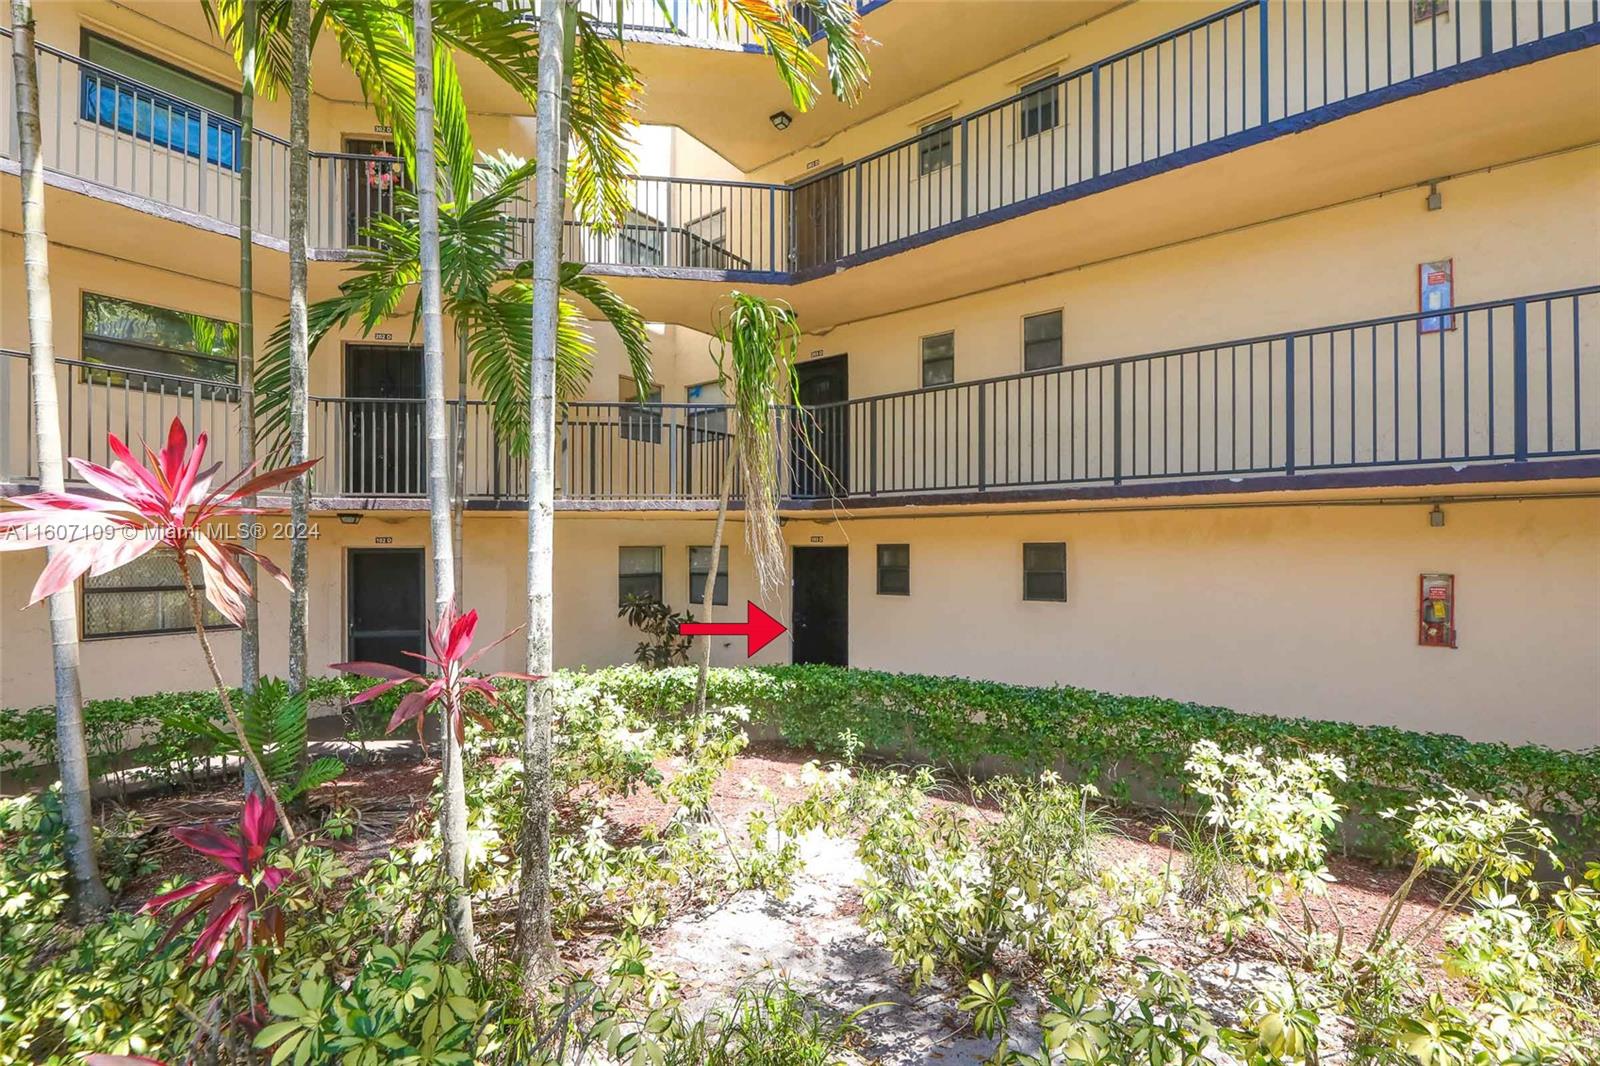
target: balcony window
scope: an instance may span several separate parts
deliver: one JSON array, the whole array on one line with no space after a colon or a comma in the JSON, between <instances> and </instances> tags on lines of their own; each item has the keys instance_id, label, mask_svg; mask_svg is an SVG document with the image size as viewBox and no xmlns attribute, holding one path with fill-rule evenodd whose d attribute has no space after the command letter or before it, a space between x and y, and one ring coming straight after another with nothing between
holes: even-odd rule
<instances>
[{"instance_id":1,"label":"balcony window","mask_svg":"<svg viewBox=\"0 0 1600 1066\"><path fill-rule=\"evenodd\" d=\"M1056 127L1059 122L1058 101L1060 86L1055 73L1022 86L1019 107L1020 138L1026 139Z\"/></svg>"},{"instance_id":2,"label":"balcony window","mask_svg":"<svg viewBox=\"0 0 1600 1066\"><path fill-rule=\"evenodd\" d=\"M662 602L662 548L658 546L621 546L619 550L619 606L625 606L633 599L643 599L655 602Z\"/></svg>"},{"instance_id":3,"label":"balcony window","mask_svg":"<svg viewBox=\"0 0 1600 1066\"><path fill-rule=\"evenodd\" d=\"M1023 545L1023 600L1063 602L1067 599L1066 549L1064 542L1048 543L1027 543Z\"/></svg>"},{"instance_id":4,"label":"balcony window","mask_svg":"<svg viewBox=\"0 0 1600 1066\"><path fill-rule=\"evenodd\" d=\"M175 558L169 551L157 550L104 575L84 577L82 634L86 638L120 637L166 633L192 632L193 618ZM206 600L202 600L202 622L209 628L225 627L230 623ZM191 560L190 573L197 590L204 584L199 560Z\"/></svg>"},{"instance_id":5,"label":"balcony window","mask_svg":"<svg viewBox=\"0 0 1600 1066\"><path fill-rule=\"evenodd\" d=\"M240 127L236 119L240 99L236 93L95 34L85 33L82 40L80 119L231 171L238 170Z\"/></svg>"},{"instance_id":6,"label":"balcony window","mask_svg":"<svg viewBox=\"0 0 1600 1066\"><path fill-rule=\"evenodd\" d=\"M716 440L726 436L728 431L728 416L725 393L720 381L711 381L689 386L686 390L687 402L692 406L688 414L688 424L694 431L691 439L698 441Z\"/></svg>"},{"instance_id":7,"label":"balcony window","mask_svg":"<svg viewBox=\"0 0 1600 1066\"><path fill-rule=\"evenodd\" d=\"M662 440L662 417L659 405L662 401L662 387L654 384L646 391L641 392L633 378L624 377L620 379L621 403L635 405L632 409L626 408L620 413L619 424L620 434L623 440L657 444Z\"/></svg>"},{"instance_id":8,"label":"balcony window","mask_svg":"<svg viewBox=\"0 0 1600 1066\"><path fill-rule=\"evenodd\" d=\"M919 174L926 175L951 165L953 161L953 124L948 116L921 127L918 148Z\"/></svg>"},{"instance_id":9,"label":"balcony window","mask_svg":"<svg viewBox=\"0 0 1600 1066\"><path fill-rule=\"evenodd\" d=\"M689 548L689 599L691 604L702 604L709 569L711 550L709 546ZM729 548L725 545L720 547L713 596L713 605L727 605L729 601Z\"/></svg>"},{"instance_id":10,"label":"balcony window","mask_svg":"<svg viewBox=\"0 0 1600 1066\"><path fill-rule=\"evenodd\" d=\"M202 395L211 399L228 396L228 388L237 381L238 326L231 322L86 292L82 304L82 360L117 369L104 371L84 371L85 380L157 393L190 394L196 382L216 382L215 386L202 385Z\"/></svg>"},{"instance_id":11,"label":"balcony window","mask_svg":"<svg viewBox=\"0 0 1600 1066\"><path fill-rule=\"evenodd\" d=\"M921 338L921 381L924 388L952 384L955 379L954 369L955 349L954 331Z\"/></svg>"},{"instance_id":12,"label":"balcony window","mask_svg":"<svg viewBox=\"0 0 1600 1066\"><path fill-rule=\"evenodd\" d=\"M879 595L909 596L910 590L910 552L908 544L882 544L877 546L877 575L876 590Z\"/></svg>"},{"instance_id":13,"label":"balcony window","mask_svg":"<svg viewBox=\"0 0 1600 1066\"><path fill-rule=\"evenodd\" d=\"M1059 367L1063 364L1062 341L1062 311L1053 311L1025 317L1023 321L1023 367L1026 372Z\"/></svg>"}]
</instances>

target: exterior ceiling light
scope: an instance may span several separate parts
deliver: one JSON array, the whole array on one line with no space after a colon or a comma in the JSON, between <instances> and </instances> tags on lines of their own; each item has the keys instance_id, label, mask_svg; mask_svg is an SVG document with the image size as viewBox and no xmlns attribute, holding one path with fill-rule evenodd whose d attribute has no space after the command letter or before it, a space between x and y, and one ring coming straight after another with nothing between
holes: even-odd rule
<instances>
[{"instance_id":1,"label":"exterior ceiling light","mask_svg":"<svg viewBox=\"0 0 1600 1066\"><path fill-rule=\"evenodd\" d=\"M349 525L353 525L359 523L363 516L359 513L339 513L338 518L341 523Z\"/></svg>"},{"instance_id":2,"label":"exterior ceiling light","mask_svg":"<svg viewBox=\"0 0 1600 1066\"><path fill-rule=\"evenodd\" d=\"M781 131L786 130L792 123L792 117L788 112L780 110L769 116L769 120L776 130Z\"/></svg>"}]
</instances>

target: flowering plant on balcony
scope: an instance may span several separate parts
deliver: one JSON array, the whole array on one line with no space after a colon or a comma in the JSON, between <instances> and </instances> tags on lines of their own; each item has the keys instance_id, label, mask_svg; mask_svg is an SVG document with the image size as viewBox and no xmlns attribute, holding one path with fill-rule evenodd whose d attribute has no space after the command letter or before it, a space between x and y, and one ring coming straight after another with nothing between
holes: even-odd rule
<instances>
[{"instance_id":1,"label":"flowering plant on balcony","mask_svg":"<svg viewBox=\"0 0 1600 1066\"><path fill-rule=\"evenodd\" d=\"M381 191L388 191L398 182L402 173L401 165L398 161L385 163L380 158L371 158L365 164L366 181L369 187ZM376 157L387 159L395 159L393 153L380 149L372 153Z\"/></svg>"}]
</instances>

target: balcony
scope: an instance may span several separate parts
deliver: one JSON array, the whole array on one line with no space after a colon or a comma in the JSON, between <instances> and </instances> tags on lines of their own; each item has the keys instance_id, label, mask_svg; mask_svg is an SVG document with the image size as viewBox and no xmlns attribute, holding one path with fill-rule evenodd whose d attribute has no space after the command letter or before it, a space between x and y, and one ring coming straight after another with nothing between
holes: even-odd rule
<instances>
[{"instance_id":1,"label":"balcony","mask_svg":"<svg viewBox=\"0 0 1600 1066\"><path fill-rule=\"evenodd\" d=\"M1410 4L1300 4L1289 0L1246 0L955 119L949 123L793 185L655 177L631 178L629 219L619 231L602 235L569 222L566 253L602 272L787 286L1186 165L1442 86L1600 44L1600 12L1576 0L1441 0L1437 16L1414 22ZM45 163L64 185L162 207L162 212L225 233L236 227L239 185L236 123L54 49L40 45ZM390 157L313 152L311 240L315 257L338 259L359 251L365 221L389 207L402 175ZM271 134L256 132L255 225L261 241L281 245L287 229L288 144ZM1593 102L1555 103L1519 122L1554 124L1542 139L1564 145L1587 129ZM17 158L9 75L0 79L0 146Z\"/></svg>"},{"instance_id":2,"label":"balcony","mask_svg":"<svg viewBox=\"0 0 1600 1066\"><path fill-rule=\"evenodd\" d=\"M785 411L777 431L784 450L782 492L789 507L883 504L1256 491L1346 486L1600 476L1600 284L1586 288L1296 331ZM561 411L557 455L557 496L568 508L702 508L716 499L728 444L728 409L711 405L574 403ZM212 435L214 455L229 469L238 469L236 391L229 385L58 359L57 381L66 453L108 463L105 433L156 440L174 414ZM310 404L310 452L322 456L313 484L320 508L415 507L425 496L421 400L315 397ZM464 407L465 495L478 507L514 506L526 495L526 464L507 447L484 403L468 400ZM0 439L0 476L14 484L36 481L26 356L8 351L0 362L0 406L12 414ZM451 403L452 428L463 408Z\"/></svg>"}]
</instances>

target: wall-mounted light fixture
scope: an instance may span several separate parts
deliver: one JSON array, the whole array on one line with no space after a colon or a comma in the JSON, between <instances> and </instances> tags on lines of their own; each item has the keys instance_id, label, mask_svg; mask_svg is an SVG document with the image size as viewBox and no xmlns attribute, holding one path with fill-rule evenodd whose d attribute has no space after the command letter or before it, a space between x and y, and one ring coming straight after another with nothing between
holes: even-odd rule
<instances>
[{"instance_id":1,"label":"wall-mounted light fixture","mask_svg":"<svg viewBox=\"0 0 1600 1066\"><path fill-rule=\"evenodd\" d=\"M792 117L788 112L780 110L769 116L769 120L776 130L781 131L786 130L792 123Z\"/></svg>"},{"instance_id":2,"label":"wall-mounted light fixture","mask_svg":"<svg viewBox=\"0 0 1600 1066\"><path fill-rule=\"evenodd\" d=\"M1429 182L1429 193L1425 202L1428 211L1437 211L1442 209L1442 195L1439 190L1437 182Z\"/></svg>"},{"instance_id":3,"label":"wall-mounted light fixture","mask_svg":"<svg viewBox=\"0 0 1600 1066\"><path fill-rule=\"evenodd\" d=\"M363 516L359 513L338 513L338 519L343 524L350 525L354 525L360 522Z\"/></svg>"},{"instance_id":4,"label":"wall-mounted light fixture","mask_svg":"<svg viewBox=\"0 0 1600 1066\"><path fill-rule=\"evenodd\" d=\"M1444 527L1446 523L1446 518L1441 506L1436 503L1429 512L1429 523L1431 527L1438 528Z\"/></svg>"}]
</instances>

